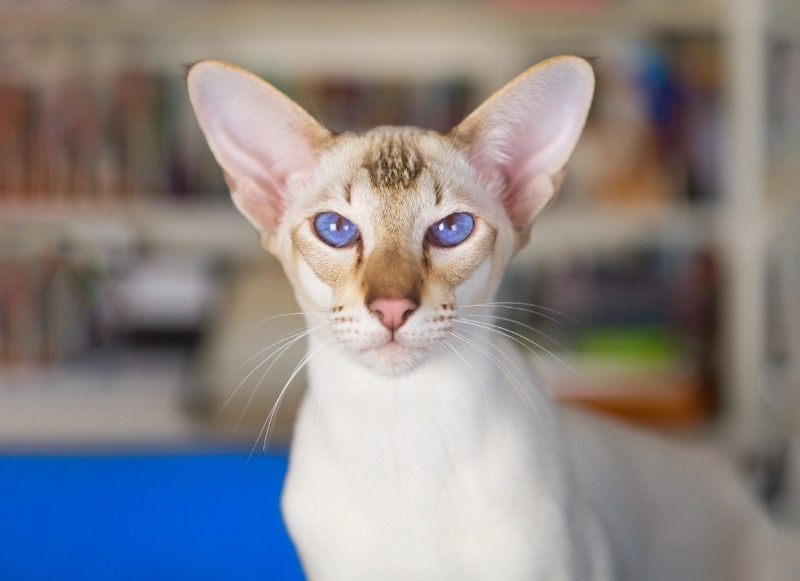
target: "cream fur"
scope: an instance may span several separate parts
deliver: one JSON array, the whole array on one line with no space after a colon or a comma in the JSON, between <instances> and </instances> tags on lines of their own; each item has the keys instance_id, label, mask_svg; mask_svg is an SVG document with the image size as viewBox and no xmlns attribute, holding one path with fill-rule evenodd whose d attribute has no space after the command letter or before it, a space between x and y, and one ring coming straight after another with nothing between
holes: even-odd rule
<instances>
[{"instance_id":1,"label":"cream fur","mask_svg":"<svg viewBox=\"0 0 800 581\"><path fill-rule=\"evenodd\" d=\"M282 503L284 517L309 579L316 581L467 580L786 580L799 578L800 545L772 526L723 461L706 452L691 451L553 404L533 383L526 362L504 338L474 324L475 306L491 301L507 263L525 240L534 217L554 196L587 114L593 88L591 66L579 59L564 56L533 67L491 98L447 137L411 128L381 128L365 134L333 136L266 83L230 65L204 61L191 69L187 83L202 129L227 176L237 205L260 232L264 247L281 260L311 327L308 368L311 386L297 421ZM397 287L413 289L419 306L394 334L371 312L364 293L387 294ZM349 248L330 248L313 231L313 216L332 210L357 224L362 238ZM475 230L461 245L442 249L425 241L427 228L453 212L468 212L475 217Z\"/></svg>"}]
</instances>

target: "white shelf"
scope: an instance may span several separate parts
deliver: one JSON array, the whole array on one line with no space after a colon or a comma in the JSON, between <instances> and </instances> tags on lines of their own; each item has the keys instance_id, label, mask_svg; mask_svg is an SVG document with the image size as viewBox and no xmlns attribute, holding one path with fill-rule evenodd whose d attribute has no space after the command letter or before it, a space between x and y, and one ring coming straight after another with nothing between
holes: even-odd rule
<instances>
[{"instance_id":1,"label":"white shelf","mask_svg":"<svg viewBox=\"0 0 800 581\"><path fill-rule=\"evenodd\" d=\"M676 30L693 31L719 30L719 0L671 0L644 2L602 2L593 7L547 6L504 6L502 2L487 2L468 0L372 2L353 0L291 2L283 0L233 0L224 4L210 0L191 1L127 2L45 2L5 3L1 9L9 17L0 22L0 33L27 35L33 33L80 35L117 40L126 36L208 39L223 38L229 43L231 30L239 36L263 36L345 36L354 30L363 36L411 36L405 31L460 35L465 32L491 31L506 36L517 33L535 36L543 33L562 36L566 33L619 34L626 31Z\"/></svg>"},{"instance_id":2,"label":"white shelf","mask_svg":"<svg viewBox=\"0 0 800 581\"><path fill-rule=\"evenodd\" d=\"M188 203L155 201L142 203L118 204L96 207L80 204L71 207L45 206L36 209L0 207L0 226L9 236L15 230L22 231L27 240L41 240L44 244L53 243L66 244L71 252L102 253L119 251L154 250L177 253L199 254L244 260L256 258L263 255L255 230L234 208L232 204Z\"/></svg>"},{"instance_id":3,"label":"white shelf","mask_svg":"<svg viewBox=\"0 0 800 581\"><path fill-rule=\"evenodd\" d=\"M489 2L461 1L438 2L278 1L258 2L253 0L228 2L80 3L19 3L0 9L0 37L50 39L49 53L68 54L64 48L77 45L83 59L94 44L101 47L100 67L116 60L129 61L132 48L136 63L176 73L181 64L208 58L227 60L284 79L317 78L321 75L379 78L426 79L463 75L478 79L484 93L493 90L541 57L551 55L554 47L595 57L608 41L651 34L655 31L695 33L721 32L718 6L715 0L600 4L595 8L546 8L516 9ZM70 65L68 55L56 60Z\"/></svg>"},{"instance_id":4,"label":"white shelf","mask_svg":"<svg viewBox=\"0 0 800 581\"><path fill-rule=\"evenodd\" d=\"M538 59L561 50L591 56L603 55L605 46L661 32L713 34L721 40L725 65L726 183L720 205L709 208L672 207L624 214L557 207L543 214L518 262L558 256L563 252L608 251L632 245L665 243L717 247L723 256L724 284L730 289L720 318L727 322L724 361L732 370L726 381L726 412L741 447L753 447L760 417L759 382L765 356L765 259L774 220L766 204L765 122L766 44L768 35L794 40L798 15L773 22L766 16L767 0L626 2L598 3L597 9L500 10L495 2L297 2L122 2L6 3L0 10L0 37L35 47L31 59L58 57L39 68L10 54L4 57L20 75L58 75L64 66L84 66L87 53L99 68L129 63L176 73L182 64L209 57L228 60L281 80L341 76L419 80L466 75L476 83L480 98ZM251 227L231 210L198 206L143 204L123 211L57 212L47 215L1 213L0 223L50 224L62 235L89 247L116 241L121 245L142 245L178 251L203 251L247 258L262 255Z\"/></svg>"},{"instance_id":5,"label":"white shelf","mask_svg":"<svg viewBox=\"0 0 800 581\"><path fill-rule=\"evenodd\" d=\"M0 448L22 445L40 447L86 445L162 445L172 443L190 443L208 436L202 427L193 422L184 409L182 387L185 380L186 358L164 352L117 354L101 361L91 360L53 368L21 367L0 370Z\"/></svg>"},{"instance_id":6,"label":"white shelf","mask_svg":"<svg viewBox=\"0 0 800 581\"><path fill-rule=\"evenodd\" d=\"M663 206L575 208L571 207L546 210L539 217L532 230L530 243L523 249L515 260L521 263L564 258L568 256L591 253L612 253L635 247L663 247L693 249L715 247L720 243L720 226L716 211L709 207L682 205Z\"/></svg>"}]
</instances>

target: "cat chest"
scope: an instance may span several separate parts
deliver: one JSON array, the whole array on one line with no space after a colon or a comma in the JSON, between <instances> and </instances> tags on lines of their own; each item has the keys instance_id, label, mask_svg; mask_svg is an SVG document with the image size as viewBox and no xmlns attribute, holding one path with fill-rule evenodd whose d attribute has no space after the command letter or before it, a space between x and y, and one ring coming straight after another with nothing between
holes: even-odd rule
<instances>
[{"instance_id":1,"label":"cat chest","mask_svg":"<svg viewBox=\"0 0 800 581\"><path fill-rule=\"evenodd\" d=\"M421 451L414 454L403 446L385 450L386 457L372 462L343 458L314 446L306 449L302 437L295 443L282 501L282 508L288 528L306 567L344 571L340 579L393 579L388 573L397 574L397 579L516 579L515 570L530 572L539 563L551 560L553 555L539 555L540 547L554 547L554 517L558 513L550 496L537 489L542 485L501 452L476 456L468 459Z\"/></svg>"},{"instance_id":2,"label":"cat chest","mask_svg":"<svg viewBox=\"0 0 800 581\"><path fill-rule=\"evenodd\" d=\"M334 477L313 481L301 477L287 481L282 506L288 528L311 579L315 578L313 571L341 571L334 579L406 579L425 580L514 579L502 571L510 563L533 562L535 547L541 546L530 529L530 522L495 497L461 489L462 484L402 479L396 482L353 482Z\"/></svg>"}]
</instances>

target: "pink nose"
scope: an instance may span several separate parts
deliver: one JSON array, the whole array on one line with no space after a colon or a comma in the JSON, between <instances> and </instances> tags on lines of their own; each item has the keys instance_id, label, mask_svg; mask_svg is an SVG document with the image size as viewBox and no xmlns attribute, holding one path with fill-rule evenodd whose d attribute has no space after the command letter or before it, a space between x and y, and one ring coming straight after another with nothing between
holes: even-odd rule
<instances>
[{"instance_id":1,"label":"pink nose","mask_svg":"<svg viewBox=\"0 0 800 581\"><path fill-rule=\"evenodd\" d=\"M387 298L380 298L372 301L368 306L370 312L375 313L386 328L393 332L403 325L410 314L417 309L418 305L410 299L404 298L399 299Z\"/></svg>"}]
</instances>

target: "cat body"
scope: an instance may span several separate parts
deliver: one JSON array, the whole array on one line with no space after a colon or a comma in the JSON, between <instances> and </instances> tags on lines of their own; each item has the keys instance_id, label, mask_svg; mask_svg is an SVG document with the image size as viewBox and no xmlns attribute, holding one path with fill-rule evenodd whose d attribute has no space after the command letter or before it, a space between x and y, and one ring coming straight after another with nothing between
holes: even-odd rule
<instances>
[{"instance_id":1,"label":"cat body","mask_svg":"<svg viewBox=\"0 0 800 581\"><path fill-rule=\"evenodd\" d=\"M589 579L588 570L607 571L606 552L593 545L602 539L591 515L575 509L570 482L561 463L563 444L556 437L555 416L536 423L513 389L488 390L482 382L504 383L491 372L464 374L464 361L452 353L425 364L407 377L377 379L356 364L336 365L333 351L319 358L337 372L311 369L312 381L324 378L337 392L307 398L299 416L283 500L284 513L310 579L530 579L534 570L544 579ZM480 354L465 349L462 356L480 360ZM307 558L302 547L310 547Z\"/></svg>"},{"instance_id":2,"label":"cat body","mask_svg":"<svg viewBox=\"0 0 800 581\"><path fill-rule=\"evenodd\" d=\"M533 381L525 359L491 321L492 299L509 260L526 243L533 220L555 195L588 112L594 85L591 67L581 59L563 56L534 67L503 88L447 135L411 128L381 127L362 134L331 134L286 97L250 73L224 63L205 61L189 69L189 92L203 130L229 184L235 204L260 233L262 246L280 260L307 319L309 391L299 411L282 500L284 518L309 580L478 580L733 579L731 564L777 563L774 574L751 576L749 568L735 568L741 579L792 579L780 569L794 553L776 554L783 541L721 463L555 405Z\"/></svg>"}]
</instances>

